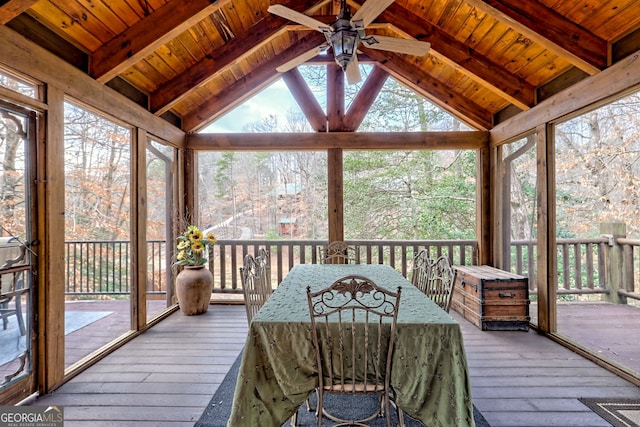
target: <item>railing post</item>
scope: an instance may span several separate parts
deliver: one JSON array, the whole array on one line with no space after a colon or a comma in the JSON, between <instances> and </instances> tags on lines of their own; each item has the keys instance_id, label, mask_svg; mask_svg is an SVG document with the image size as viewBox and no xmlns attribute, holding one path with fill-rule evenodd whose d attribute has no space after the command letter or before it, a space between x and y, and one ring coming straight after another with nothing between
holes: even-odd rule
<instances>
[{"instance_id":1,"label":"railing post","mask_svg":"<svg viewBox=\"0 0 640 427\"><path fill-rule=\"evenodd\" d=\"M622 280L622 273L624 270L624 259L622 251L622 246L617 244L616 238L626 238L626 223L600 223L600 231L602 236L609 239L609 243L605 250L606 282L611 293L602 296L606 301L618 304L627 304L626 297L622 296L618 293L619 288L624 290L624 284Z\"/></svg>"}]
</instances>

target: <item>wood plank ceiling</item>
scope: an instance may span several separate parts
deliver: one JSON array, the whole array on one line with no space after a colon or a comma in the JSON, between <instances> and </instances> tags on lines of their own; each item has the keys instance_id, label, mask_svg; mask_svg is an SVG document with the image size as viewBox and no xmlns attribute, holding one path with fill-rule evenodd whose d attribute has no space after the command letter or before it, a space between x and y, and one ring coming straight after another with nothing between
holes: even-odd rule
<instances>
[{"instance_id":1,"label":"wood plank ceiling","mask_svg":"<svg viewBox=\"0 0 640 427\"><path fill-rule=\"evenodd\" d=\"M8 0L0 8L0 22L71 63L98 81L108 85L188 132L196 131L222 115L281 76L276 67L325 42L322 34L268 13L269 0ZM640 0L395 0L367 29L367 33L417 39L431 43L430 53L422 58L361 47L361 62L372 62L377 71L370 75L372 88L380 87L381 76L390 75L476 128L486 130L508 117L530 108L551 95L589 76L599 72L640 48ZM273 0L328 24L333 22L339 10L339 0ZM337 124L327 126L317 115L309 119L318 131L352 130ZM295 69L286 73L290 87L301 87ZM348 0L352 12L359 8L364 0Z\"/></svg>"}]
</instances>

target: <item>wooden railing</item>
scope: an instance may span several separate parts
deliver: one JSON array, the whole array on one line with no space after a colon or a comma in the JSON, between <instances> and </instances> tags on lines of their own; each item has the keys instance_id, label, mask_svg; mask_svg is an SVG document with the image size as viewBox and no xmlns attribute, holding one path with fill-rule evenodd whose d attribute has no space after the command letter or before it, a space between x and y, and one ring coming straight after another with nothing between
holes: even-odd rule
<instances>
[{"instance_id":1,"label":"wooden railing","mask_svg":"<svg viewBox=\"0 0 640 427\"><path fill-rule=\"evenodd\" d=\"M614 293L621 297L640 299L640 240L602 237L590 239L557 239L558 279L558 287L557 291L558 295L577 294L603 294L610 295L609 299L615 299ZM537 293L536 269L537 249L536 241L512 241L511 252L511 272L525 276L529 278L529 288L531 294ZM617 251L623 255L617 257Z\"/></svg>"},{"instance_id":2,"label":"wooden railing","mask_svg":"<svg viewBox=\"0 0 640 427\"><path fill-rule=\"evenodd\" d=\"M607 239L603 238L596 239L557 239L558 275L558 293L606 293L605 278L605 259ZM512 257L511 272L528 277L530 292L536 293L537 282L536 278L537 246L536 241L512 241L511 249Z\"/></svg>"},{"instance_id":3,"label":"wooden railing","mask_svg":"<svg viewBox=\"0 0 640 427\"><path fill-rule=\"evenodd\" d=\"M640 240L629 239L625 238L617 238L617 244L621 246L622 254L622 264L619 269L621 282L616 289L618 295L624 298L631 298L636 300L640 300Z\"/></svg>"},{"instance_id":4,"label":"wooden railing","mask_svg":"<svg viewBox=\"0 0 640 427\"><path fill-rule=\"evenodd\" d=\"M208 267L214 274L214 292L233 293L241 292L241 282L239 272L244 255L248 253L256 255L259 249L263 248L269 251L272 283L279 284L294 265L302 263L319 263L319 250L325 245L327 241L311 240L297 240L293 241L273 240L221 240L213 248ZM347 243L355 248L356 263L379 264L389 264L407 277L414 255L421 249L426 248L433 256L445 254L450 257L454 263L462 265L477 264L477 242L473 240L394 241L348 240Z\"/></svg>"},{"instance_id":5,"label":"wooden railing","mask_svg":"<svg viewBox=\"0 0 640 427\"><path fill-rule=\"evenodd\" d=\"M603 294L605 298L624 303L626 298L640 299L640 240L621 238L614 239L605 237L590 239L557 239L558 271L558 294ZM129 293L130 274L130 247L127 241L104 241L100 242L67 242L66 265L66 294L71 295L124 295ZM213 248L208 267L214 275L214 293L241 293L241 284L239 272L245 254L250 253L255 255L260 247L269 250L272 282L275 287L295 264L302 263L319 263L319 249L327 242L316 240L221 240ZM477 242L472 240L394 241L362 240L346 241L356 249L356 263L384 263L390 265L409 278L413 257L421 248L427 248L432 256L447 255L455 265L477 264ZM536 295L536 273L537 247L535 241L512 241L511 272L529 277L530 294ZM150 241L148 249L148 265L147 292L160 294L166 291L166 268L165 263L166 243L162 241Z\"/></svg>"},{"instance_id":6,"label":"wooden railing","mask_svg":"<svg viewBox=\"0 0 640 427\"><path fill-rule=\"evenodd\" d=\"M65 294L70 295L128 295L130 291L130 276L131 250L129 241L66 241L65 264L66 285ZM148 241L148 268L147 293L166 293L165 260L166 242L158 240Z\"/></svg>"}]
</instances>

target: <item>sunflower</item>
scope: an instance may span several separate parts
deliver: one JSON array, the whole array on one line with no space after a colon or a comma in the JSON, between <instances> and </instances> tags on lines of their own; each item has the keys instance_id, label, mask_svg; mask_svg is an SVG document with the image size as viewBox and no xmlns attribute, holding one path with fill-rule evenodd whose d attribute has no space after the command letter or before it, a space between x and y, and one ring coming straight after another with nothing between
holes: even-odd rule
<instances>
[{"instance_id":1,"label":"sunflower","mask_svg":"<svg viewBox=\"0 0 640 427\"><path fill-rule=\"evenodd\" d=\"M208 232L205 238L203 233L196 225L190 225L178 236L176 247L178 251L174 264L176 266L189 266L204 265L208 260L208 251L209 247L217 243L217 238L214 233Z\"/></svg>"}]
</instances>

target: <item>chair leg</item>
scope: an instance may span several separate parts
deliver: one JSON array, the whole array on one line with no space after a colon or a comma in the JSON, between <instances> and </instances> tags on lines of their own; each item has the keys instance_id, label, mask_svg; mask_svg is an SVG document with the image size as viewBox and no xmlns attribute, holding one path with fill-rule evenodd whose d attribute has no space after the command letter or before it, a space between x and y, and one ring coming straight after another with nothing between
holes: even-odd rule
<instances>
[{"instance_id":1,"label":"chair leg","mask_svg":"<svg viewBox=\"0 0 640 427\"><path fill-rule=\"evenodd\" d=\"M401 427L405 427L404 420L403 410L396 405L396 410L398 418L398 426Z\"/></svg>"},{"instance_id":2,"label":"chair leg","mask_svg":"<svg viewBox=\"0 0 640 427\"><path fill-rule=\"evenodd\" d=\"M402 409L396 404L395 400L395 396L394 394L394 399L389 399L390 406L394 406L393 407L396 411L397 416L398 420L398 427L405 427L404 420L404 413Z\"/></svg>"},{"instance_id":3,"label":"chair leg","mask_svg":"<svg viewBox=\"0 0 640 427\"><path fill-rule=\"evenodd\" d=\"M6 330L8 326L8 313L7 315L8 309L8 303L6 302L2 302L4 303L0 303L0 317L2 318L3 324L3 329Z\"/></svg>"},{"instance_id":4,"label":"chair leg","mask_svg":"<svg viewBox=\"0 0 640 427\"><path fill-rule=\"evenodd\" d=\"M15 311L19 327L20 335L23 336L26 334L26 330L22 313L21 300L19 296L15 298Z\"/></svg>"}]
</instances>

